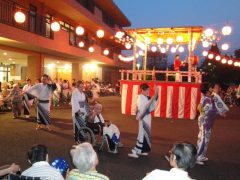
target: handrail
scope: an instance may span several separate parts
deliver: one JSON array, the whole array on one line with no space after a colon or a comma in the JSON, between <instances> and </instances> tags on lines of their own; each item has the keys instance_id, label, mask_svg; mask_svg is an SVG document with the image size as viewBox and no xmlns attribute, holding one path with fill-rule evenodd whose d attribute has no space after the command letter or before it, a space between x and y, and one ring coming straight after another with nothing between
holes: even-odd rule
<instances>
[{"instance_id":1,"label":"handrail","mask_svg":"<svg viewBox=\"0 0 240 180\"><path fill-rule=\"evenodd\" d=\"M130 70L121 70L119 71L121 74L121 80L158 80L158 75L162 75L163 81L171 81L175 80L175 82L183 82L183 77L191 77L191 82L201 83L202 81L202 76L200 72L194 71L190 72L186 71L177 71L159 70L145 70L147 71L141 70L134 70L136 71ZM171 77L172 77L172 79L168 78Z\"/></svg>"}]
</instances>

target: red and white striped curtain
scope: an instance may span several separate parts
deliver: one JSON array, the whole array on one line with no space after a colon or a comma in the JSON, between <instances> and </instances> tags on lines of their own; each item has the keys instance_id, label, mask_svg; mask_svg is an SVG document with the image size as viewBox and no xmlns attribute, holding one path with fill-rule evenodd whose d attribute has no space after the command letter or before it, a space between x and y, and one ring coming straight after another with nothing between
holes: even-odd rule
<instances>
[{"instance_id":1,"label":"red and white striped curtain","mask_svg":"<svg viewBox=\"0 0 240 180\"><path fill-rule=\"evenodd\" d=\"M167 118L174 118L178 119L182 118L187 119L195 119L197 114L197 107L200 101L201 96L200 89L200 84L194 83L187 83L165 82L146 82L150 87L150 96L154 95L154 84L158 85L159 90L159 94L156 108L152 115L156 117ZM126 81L122 80L121 83L121 110L122 114L135 115L136 109L137 95L141 92L140 87L141 82L137 81Z\"/></svg>"}]
</instances>

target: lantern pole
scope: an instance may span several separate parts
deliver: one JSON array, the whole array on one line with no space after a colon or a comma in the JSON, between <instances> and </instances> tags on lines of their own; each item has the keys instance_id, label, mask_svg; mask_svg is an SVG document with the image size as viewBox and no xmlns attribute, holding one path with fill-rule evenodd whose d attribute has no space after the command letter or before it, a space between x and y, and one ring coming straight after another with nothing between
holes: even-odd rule
<instances>
[{"instance_id":1,"label":"lantern pole","mask_svg":"<svg viewBox=\"0 0 240 180\"><path fill-rule=\"evenodd\" d=\"M193 41L193 36L192 27L189 31L190 37L189 45L189 49L188 64L188 82L191 82L191 78L192 66L191 61L192 63L193 53L193 48L192 47L193 43L192 45Z\"/></svg>"},{"instance_id":2,"label":"lantern pole","mask_svg":"<svg viewBox=\"0 0 240 180\"><path fill-rule=\"evenodd\" d=\"M144 61L143 65L144 69L144 80L146 80L146 73L147 59L147 55L148 45L146 42L145 46L144 57Z\"/></svg>"},{"instance_id":3,"label":"lantern pole","mask_svg":"<svg viewBox=\"0 0 240 180\"><path fill-rule=\"evenodd\" d=\"M137 60L136 55L137 50L136 41L136 34L134 37L133 52L134 57L133 62L133 69L132 76L132 80L136 80L136 58Z\"/></svg>"}]
</instances>

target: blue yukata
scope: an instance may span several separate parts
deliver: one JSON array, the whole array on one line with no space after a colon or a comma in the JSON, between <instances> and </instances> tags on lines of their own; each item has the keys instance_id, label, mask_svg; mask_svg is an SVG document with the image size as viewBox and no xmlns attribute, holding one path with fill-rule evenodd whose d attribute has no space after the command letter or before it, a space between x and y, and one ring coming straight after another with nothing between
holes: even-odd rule
<instances>
[{"instance_id":1,"label":"blue yukata","mask_svg":"<svg viewBox=\"0 0 240 180\"><path fill-rule=\"evenodd\" d=\"M215 121L217 114L223 115L225 113L229 110L227 106L225 104L217 94L213 94L213 97L209 97L205 96L202 97L199 105L200 117L199 115L198 122L199 130L197 146L198 150L198 160L202 161L205 157L206 159L206 154L208 146L209 140L210 142L211 131Z\"/></svg>"}]
</instances>

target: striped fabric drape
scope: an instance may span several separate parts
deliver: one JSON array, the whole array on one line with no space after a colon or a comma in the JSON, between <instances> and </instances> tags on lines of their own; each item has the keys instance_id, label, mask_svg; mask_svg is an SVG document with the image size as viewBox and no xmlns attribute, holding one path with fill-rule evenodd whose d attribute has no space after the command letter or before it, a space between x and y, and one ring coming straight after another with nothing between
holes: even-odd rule
<instances>
[{"instance_id":1,"label":"striped fabric drape","mask_svg":"<svg viewBox=\"0 0 240 180\"><path fill-rule=\"evenodd\" d=\"M167 118L174 118L178 119L182 118L187 119L195 119L197 112L197 107L200 101L201 96L200 89L200 84L196 83L188 83L166 82L152 82L147 82L150 87L150 96L154 95L154 84L158 85L159 90L159 94L156 108L152 115L156 117ZM122 114L135 115L136 111L136 106L137 96L140 92L140 84L143 82L137 81L129 81L123 80L125 81L121 81L121 110Z\"/></svg>"}]
</instances>

